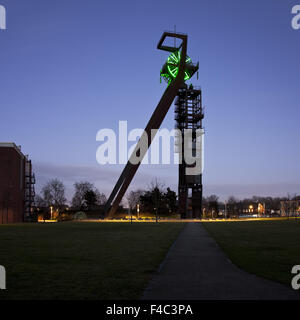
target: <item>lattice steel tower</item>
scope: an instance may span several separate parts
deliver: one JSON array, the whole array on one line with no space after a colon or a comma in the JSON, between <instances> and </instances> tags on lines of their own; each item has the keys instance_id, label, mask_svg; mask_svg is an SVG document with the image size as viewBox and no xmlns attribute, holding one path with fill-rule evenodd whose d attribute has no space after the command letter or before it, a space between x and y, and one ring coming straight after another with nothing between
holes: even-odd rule
<instances>
[{"instance_id":1,"label":"lattice steel tower","mask_svg":"<svg viewBox=\"0 0 300 320\"><path fill-rule=\"evenodd\" d=\"M195 147L197 135L196 134L197 130L203 134L202 119L204 118L204 114L202 104L202 93L200 88L195 89L192 85L188 86L185 84L178 92L175 102L175 112L176 128L180 130L181 134L181 138L177 144L179 156L182 160L179 166L178 198L178 212L181 216L181 218L201 218L202 214L202 173L195 175L187 175L185 170L189 167L192 167L185 162L182 152L188 147L184 145L185 139L186 129L190 129L190 133L193 141L192 150L194 157L196 152ZM202 158L202 144L201 147L201 151L199 156ZM178 143L182 145L178 147Z\"/></svg>"}]
</instances>

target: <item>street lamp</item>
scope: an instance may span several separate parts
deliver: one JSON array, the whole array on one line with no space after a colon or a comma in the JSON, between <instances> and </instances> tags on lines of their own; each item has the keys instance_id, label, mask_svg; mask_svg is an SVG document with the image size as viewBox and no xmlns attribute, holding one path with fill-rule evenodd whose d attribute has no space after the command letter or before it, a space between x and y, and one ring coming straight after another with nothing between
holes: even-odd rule
<instances>
[{"instance_id":1,"label":"street lamp","mask_svg":"<svg viewBox=\"0 0 300 320\"><path fill-rule=\"evenodd\" d=\"M137 204L137 219L139 219L140 206L141 205Z\"/></svg>"}]
</instances>

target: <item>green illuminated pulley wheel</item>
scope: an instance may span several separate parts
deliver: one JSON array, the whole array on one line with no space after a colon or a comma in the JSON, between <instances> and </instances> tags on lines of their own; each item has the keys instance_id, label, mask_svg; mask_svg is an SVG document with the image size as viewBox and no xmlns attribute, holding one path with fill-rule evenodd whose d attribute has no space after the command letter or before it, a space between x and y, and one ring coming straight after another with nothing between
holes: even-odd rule
<instances>
[{"instance_id":1,"label":"green illuminated pulley wheel","mask_svg":"<svg viewBox=\"0 0 300 320\"><path fill-rule=\"evenodd\" d=\"M181 58L181 51L176 51L172 53L171 53L161 71L161 77L163 77L165 81L169 83L170 84L176 77L178 73L180 60ZM192 63L191 58L187 56L186 59L186 67L184 81L185 81L191 78L194 73L196 72L196 68Z\"/></svg>"}]
</instances>

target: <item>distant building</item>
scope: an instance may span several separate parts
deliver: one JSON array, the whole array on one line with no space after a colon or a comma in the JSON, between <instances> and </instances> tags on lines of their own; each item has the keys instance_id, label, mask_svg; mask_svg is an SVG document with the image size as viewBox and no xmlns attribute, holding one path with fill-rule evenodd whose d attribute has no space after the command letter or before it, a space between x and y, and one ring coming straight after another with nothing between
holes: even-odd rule
<instances>
[{"instance_id":1,"label":"distant building","mask_svg":"<svg viewBox=\"0 0 300 320\"><path fill-rule=\"evenodd\" d=\"M264 203L260 203L244 201L241 205L241 213L244 214L250 215L261 216L265 215L266 212Z\"/></svg>"},{"instance_id":2,"label":"distant building","mask_svg":"<svg viewBox=\"0 0 300 320\"><path fill-rule=\"evenodd\" d=\"M33 212L34 200L35 193L34 190L35 178L32 169L31 160L21 152L21 147L16 146L14 143L0 143L0 224L22 222L30 220Z\"/></svg>"}]
</instances>

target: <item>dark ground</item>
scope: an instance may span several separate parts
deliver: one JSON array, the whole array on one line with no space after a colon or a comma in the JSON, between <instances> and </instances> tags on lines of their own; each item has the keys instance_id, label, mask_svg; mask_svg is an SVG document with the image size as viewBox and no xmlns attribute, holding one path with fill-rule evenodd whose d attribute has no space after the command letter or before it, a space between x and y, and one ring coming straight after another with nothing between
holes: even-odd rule
<instances>
[{"instance_id":1,"label":"dark ground","mask_svg":"<svg viewBox=\"0 0 300 320\"><path fill-rule=\"evenodd\" d=\"M208 223L203 224L208 231L215 239L220 246L230 258L232 262L241 268L249 272L290 286L291 280L291 272L292 266L300 264L300 219L295 220L291 218L290 220L272 221L263 221Z\"/></svg>"},{"instance_id":2,"label":"dark ground","mask_svg":"<svg viewBox=\"0 0 300 320\"><path fill-rule=\"evenodd\" d=\"M300 299L300 293L287 286L268 280L261 278L246 272L234 265L200 223L189 223L179 236L164 262L163 266L159 272L153 277L143 296L145 300L159 299L163 300L167 299L176 300L181 299L194 300L281 300ZM212 228L222 228L215 231L218 236L219 230L226 230L224 223L212 223L208 225ZM243 234L236 235L228 234L228 239L234 239L238 242L244 237ZM251 233L256 233L255 225L244 226ZM251 260L246 251L238 257L247 257L248 261ZM249 246L251 247L251 241L241 249L247 251ZM286 270L287 276L291 279L290 269ZM232 228L240 228L239 223ZM261 247L257 244L257 254ZM271 264L273 259L266 259Z\"/></svg>"},{"instance_id":3,"label":"dark ground","mask_svg":"<svg viewBox=\"0 0 300 320\"><path fill-rule=\"evenodd\" d=\"M130 299L139 298L146 286L153 273L158 267L180 230L184 227L184 223L137 223L133 224L127 223L67 223L3 225L0 226L0 264L6 268L7 278L7 290L0 290L0 299Z\"/></svg>"}]
</instances>

